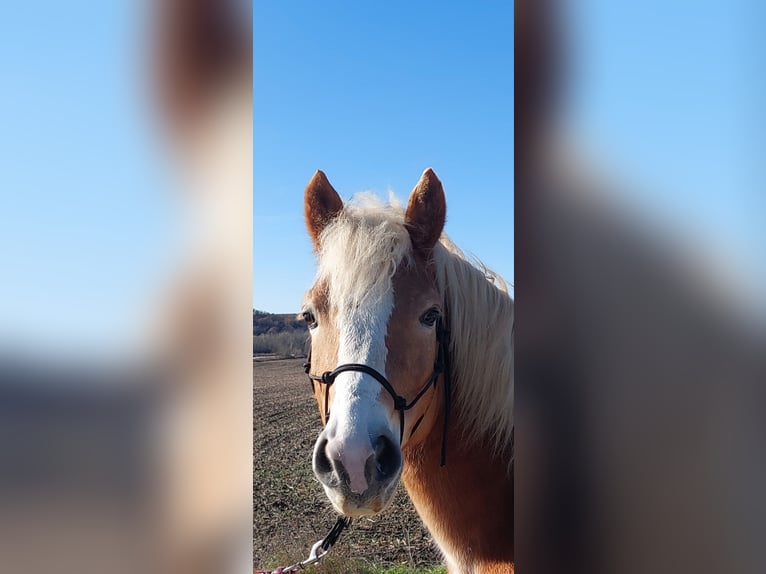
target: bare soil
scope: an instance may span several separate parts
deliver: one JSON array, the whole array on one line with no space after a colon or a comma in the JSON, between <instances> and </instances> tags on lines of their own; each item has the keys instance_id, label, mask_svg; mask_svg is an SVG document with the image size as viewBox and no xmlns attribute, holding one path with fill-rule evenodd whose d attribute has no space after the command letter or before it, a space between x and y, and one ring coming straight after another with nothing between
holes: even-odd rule
<instances>
[{"instance_id":1,"label":"bare soil","mask_svg":"<svg viewBox=\"0 0 766 574\"><path fill-rule=\"evenodd\" d=\"M255 361L253 365L254 389L254 466L253 475L254 485L253 536L254 564L256 568L272 568L297 562L306 558L312 545L326 535L338 517L311 470L311 456L314 443L321 427L318 409L310 391L310 384L302 369L303 359ZM440 564L439 554L430 536L417 515L401 484L392 505L376 517L356 520L343 534L319 571L355 571L343 565L356 563L380 566L406 565L412 567L424 567Z\"/></svg>"}]
</instances>

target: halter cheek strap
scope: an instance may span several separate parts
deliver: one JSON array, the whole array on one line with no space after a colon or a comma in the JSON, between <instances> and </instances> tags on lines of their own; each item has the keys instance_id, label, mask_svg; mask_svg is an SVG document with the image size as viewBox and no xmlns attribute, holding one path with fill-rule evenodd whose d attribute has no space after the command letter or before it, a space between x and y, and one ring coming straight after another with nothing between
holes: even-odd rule
<instances>
[{"instance_id":1,"label":"halter cheek strap","mask_svg":"<svg viewBox=\"0 0 766 574\"><path fill-rule=\"evenodd\" d=\"M324 414L325 425L329 418L329 388L334 382L338 375L344 372L361 372L369 375L380 383L393 399L395 410L399 411L400 427L400 446L402 442L405 424L405 412L415 406L430 388L435 388L440 375L443 373L445 402L444 409L444 422L440 466L446 466L446 446L448 425L451 406L451 373L449 357L449 332L443 327L441 318L437 321L436 332L438 346L437 357L432 374L426 383L409 404L406 399L397 393L385 376L375 369L367 365L358 363L348 363L340 365L332 371L326 371L321 376L311 374L311 354L309 350L308 362L304 363L304 370L308 376L314 391L314 382L325 383ZM410 437L422 421L420 417L411 431Z\"/></svg>"}]
</instances>

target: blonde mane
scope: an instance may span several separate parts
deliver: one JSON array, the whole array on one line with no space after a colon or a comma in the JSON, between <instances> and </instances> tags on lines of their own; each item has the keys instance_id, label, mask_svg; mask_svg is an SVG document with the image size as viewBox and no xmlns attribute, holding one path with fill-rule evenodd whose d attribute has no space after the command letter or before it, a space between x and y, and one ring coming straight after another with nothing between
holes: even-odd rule
<instances>
[{"instance_id":1,"label":"blonde mane","mask_svg":"<svg viewBox=\"0 0 766 574\"><path fill-rule=\"evenodd\" d=\"M505 281L498 275L478 261L472 262L443 234L434 249L434 258L438 289L445 305L450 336L455 400L467 433L466 440L479 440L486 437L495 449L502 451L511 445L513 432L513 408L514 402L512 330L514 318L514 306Z\"/></svg>"},{"instance_id":2,"label":"blonde mane","mask_svg":"<svg viewBox=\"0 0 766 574\"><path fill-rule=\"evenodd\" d=\"M511 443L513 423L513 378L512 329L514 313L513 301L502 278L477 261L472 262L443 233L433 252L438 291L443 301L451 334L452 373L456 407L465 426L467 440L488 440L496 450L503 450ZM409 234L404 224L404 209L392 194L387 205L371 193L355 194L335 220L324 229L321 236L317 280L328 280L330 304L334 306L356 305L371 298L377 299L392 288L392 279L399 265L412 265L414 261Z\"/></svg>"}]
</instances>

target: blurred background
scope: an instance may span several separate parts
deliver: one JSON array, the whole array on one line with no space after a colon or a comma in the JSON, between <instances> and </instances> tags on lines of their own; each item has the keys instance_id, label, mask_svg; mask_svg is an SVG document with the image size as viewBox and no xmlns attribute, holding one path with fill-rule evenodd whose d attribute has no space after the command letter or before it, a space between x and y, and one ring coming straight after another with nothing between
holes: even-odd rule
<instances>
[{"instance_id":1,"label":"blurred background","mask_svg":"<svg viewBox=\"0 0 766 574\"><path fill-rule=\"evenodd\" d=\"M764 389L766 367L764 150L764 85L761 60L766 46L757 28L765 9L757 2L580 2L516 0L515 9L515 262L516 534L517 566L520 572L627 572L764 571L761 547L766 499L761 486L766 478Z\"/></svg>"},{"instance_id":2,"label":"blurred background","mask_svg":"<svg viewBox=\"0 0 766 574\"><path fill-rule=\"evenodd\" d=\"M138 2L20 4L4 6L0 20L0 174L0 259L3 263L0 315L0 567L5 572L229 572L252 570L252 394L250 309L252 302L252 96L251 9L248 2L149 0Z\"/></svg>"}]
</instances>

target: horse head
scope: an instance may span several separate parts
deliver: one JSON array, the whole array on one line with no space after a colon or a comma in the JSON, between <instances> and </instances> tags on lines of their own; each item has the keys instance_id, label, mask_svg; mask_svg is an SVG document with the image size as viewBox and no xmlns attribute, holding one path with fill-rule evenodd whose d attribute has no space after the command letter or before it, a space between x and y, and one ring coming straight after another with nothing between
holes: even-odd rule
<instances>
[{"instance_id":1,"label":"horse head","mask_svg":"<svg viewBox=\"0 0 766 574\"><path fill-rule=\"evenodd\" d=\"M446 207L442 185L431 168L426 170L412 192L406 210L368 202L367 206L343 202L322 171L315 173L305 191L305 220L318 257L318 274L303 302L302 315L309 327L312 343L307 367L324 427L317 439L313 454L313 470L338 512L353 517L377 514L391 502L402 472L403 460L402 449L415 448L433 428L441 415L443 356L446 348L443 337L443 303L438 291L432 263L433 250L443 231Z\"/></svg>"}]
</instances>

